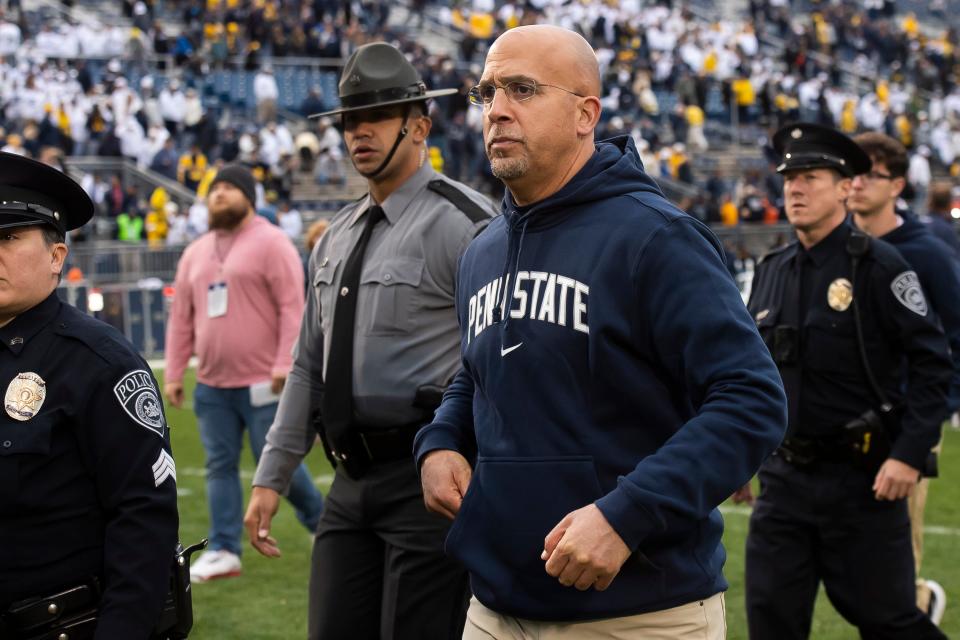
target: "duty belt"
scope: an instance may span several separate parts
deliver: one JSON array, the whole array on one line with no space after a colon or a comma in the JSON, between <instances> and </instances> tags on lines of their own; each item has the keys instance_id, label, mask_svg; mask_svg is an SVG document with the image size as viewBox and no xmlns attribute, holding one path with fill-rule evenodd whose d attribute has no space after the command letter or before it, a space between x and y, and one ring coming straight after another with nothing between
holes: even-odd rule
<instances>
[{"instance_id":1,"label":"duty belt","mask_svg":"<svg viewBox=\"0 0 960 640\"><path fill-rule=\"evenodd\" d=\"M372 466L407 459L412 461L412 446L416 434L424 425L423 420L405 425L386 429L357 424L353 425L339 444L329 442L323 430L318 429L329 459L336 466L342 466L347 473L355 479L361 477Z\"/></svg>"},{"instance_id":2,"label":"duty belt","mask_svg":"<svg viewBox=\"0 0 960 640\"><path fill-rule=\"evenodd\" d=\"M785 439L775 453L791 464L798 467L809 467L821 462L841 463L852 462L852 457L850 451L841 436L814 437L792 436Z\"/></svg>"}]
</instances>

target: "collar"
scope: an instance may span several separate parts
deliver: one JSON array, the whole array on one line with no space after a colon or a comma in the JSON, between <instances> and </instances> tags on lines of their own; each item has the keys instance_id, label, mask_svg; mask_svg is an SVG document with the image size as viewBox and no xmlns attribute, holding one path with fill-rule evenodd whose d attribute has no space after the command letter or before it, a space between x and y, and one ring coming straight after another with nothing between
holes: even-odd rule
<instances>
[{"instance_id":1,"label":"collar","mask_svg":"<svg viewBox=\"0 0 960 640\"><path fill-rule=\"evenodd\" d=\"M423 165L406 181L386 198L380 205L383 209L387 222L391 225L395 225L409 206L430 181L436 178L438 174L434 170L429 162L425 161ZM352 227L359 221L370 206L376 204L369 193L360 203L353 214L348 226Z\"/></svg>"},{"instance_id":2,"label":"collar","mask_svg":"<svg viewBox=\"0 0 960 640\"><path fill-rule=\"evenodd\" d=\"M55 290L42 302L19 315L4 327L0 327L0 341L15 355L19 355L27 342L51 322L58 314L62 304Z\"/></svg>"},{"instance_id":3,"label":"collar","mask_svg":"<svg viewBox=\"0 0 960 640\"><path fill-rule=\"evenodd\" d=\"M809 249L805 249L798 241L798 256L805 257L811 261L816 266L821 266L832 256L839 252L844 252L846 240L850 233L851 229L849 221L845 221L840 224L827 236L815 245Z\"/></svg>"}]
</instances>

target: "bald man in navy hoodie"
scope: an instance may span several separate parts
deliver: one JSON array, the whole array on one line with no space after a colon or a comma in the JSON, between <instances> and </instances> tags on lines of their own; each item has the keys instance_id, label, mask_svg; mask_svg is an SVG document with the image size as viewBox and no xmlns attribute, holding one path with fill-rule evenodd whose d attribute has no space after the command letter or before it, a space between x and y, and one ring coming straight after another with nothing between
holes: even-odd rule
<instances>
[{"instance_id":1,"label":"bald man in navy hoodie","mask_svg":"<svg viewBox=\"0 0 960 640\"><path fill-rule=\"evenodd\" d=\"M671 204L644 170L633 142L626 135L595 144L593 131L600 117L598 63L588 43L574 32L543 25L511 29L491 46L480 83L469 97L483 111L484 141L492 172L508 186L500 216L470 245L461 261L456 289L463 365L432 422L420 431L414 444L427 507L454 519L445 549L469 569L473 593L464 638L515 637L578 638L617 636L715 639L725 637L722 519L716 507L751 476L781 441L786 424L786 402L780 377L725 266L722 246L706 227Z\"/></svg>"}]
</instances>

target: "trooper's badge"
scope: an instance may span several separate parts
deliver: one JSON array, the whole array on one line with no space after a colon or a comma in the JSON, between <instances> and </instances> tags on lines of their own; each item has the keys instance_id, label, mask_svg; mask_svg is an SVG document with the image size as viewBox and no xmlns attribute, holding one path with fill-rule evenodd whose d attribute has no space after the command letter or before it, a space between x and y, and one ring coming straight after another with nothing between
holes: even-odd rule
<instances>
[{"instance_id":1,"label":"trooper's badge","mask_svg":"<svg viewBox=\"0 0 960 640\"><path fill-rule=\"evenodd\" d=\"M891 284L891 289L897 299L908 309L921 316L927 316L927 304L917 274L911 270L902 273L895 278Z\"/></svg>"},{"instance_id":2,"label":"trooper's badge","mask_svg":"<svg viewBox=\"0 0 960 640\"><path fill-rule=\"evenodd\" d=\"M37 414L43 403L46 396L46 383L38 374L31 372L18 374L8 385L5 396L4 403L7 414L16 420L23 421L29 420Z\"/></svg>"},{"instance_id":3,"label":"trooper's badge","mask_svg":"<svg viewBox=\"0 0 960 640\"><path fill-rule=\"evenodd\" d=\"M149 372L142 370L135 370L125 375L115 386L114 392L124 410L136 422L163 437L165 422L159 397L151 376Z\"/></svg>"},{"instance_id":4,"label":"trooper's badge","mask_svg":"<svg viewBox=\"0 0 960 640\"><path fill-rule=\"evenodd\" d=\"M838 278L829 285L827 295L827 300L830 307L836 311L841 312L846 311L849 307L853 300L853 288L851 282L844 278Z\"/></svg>"}]
</instances>

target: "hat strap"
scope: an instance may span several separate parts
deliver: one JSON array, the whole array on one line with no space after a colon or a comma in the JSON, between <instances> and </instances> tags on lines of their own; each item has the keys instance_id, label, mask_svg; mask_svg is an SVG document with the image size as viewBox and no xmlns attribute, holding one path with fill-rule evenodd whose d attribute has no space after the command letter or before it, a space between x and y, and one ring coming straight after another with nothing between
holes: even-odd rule
<instances>
[{"instance_id":1,"label":"hat strap","mask_svg":"<svg viewBox=\"0 0 960 640\"><path fill-rule=\"evenodd\" d=\"M407 122L412 106L412 102L405 105L402 120L402 126L392 147L387 156L378 168L371 172L360 172L366 179L372 179L382 172L389 164L398 148L401 142L408 133Z\"/></svg>"}]
</instances>

